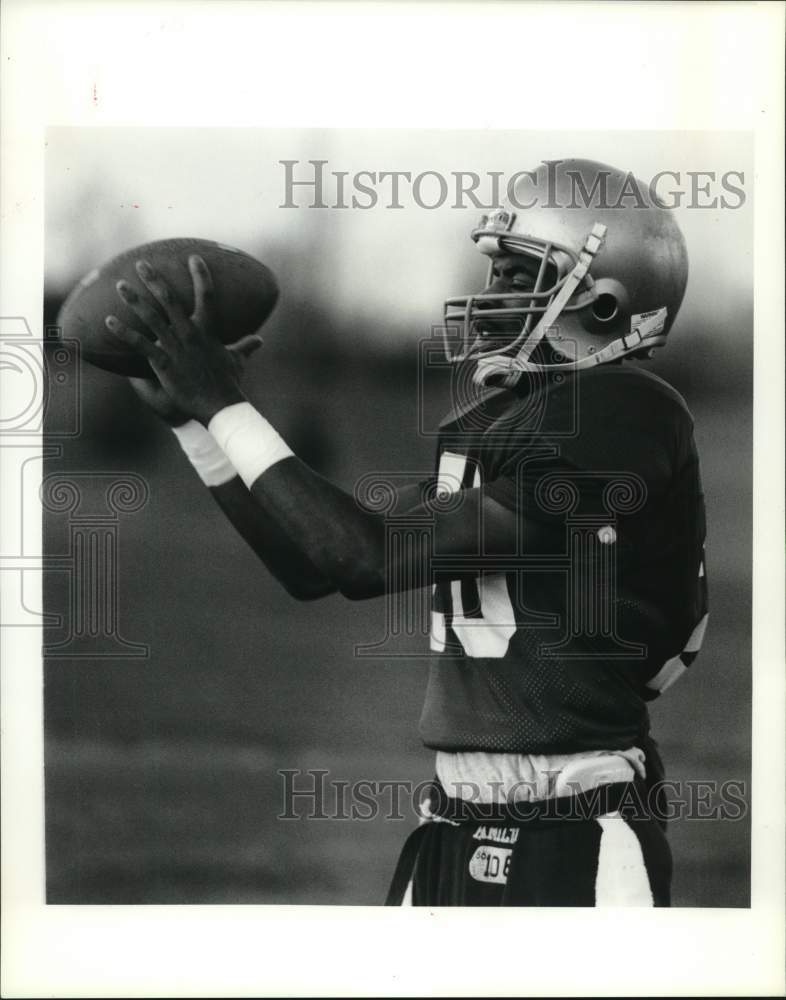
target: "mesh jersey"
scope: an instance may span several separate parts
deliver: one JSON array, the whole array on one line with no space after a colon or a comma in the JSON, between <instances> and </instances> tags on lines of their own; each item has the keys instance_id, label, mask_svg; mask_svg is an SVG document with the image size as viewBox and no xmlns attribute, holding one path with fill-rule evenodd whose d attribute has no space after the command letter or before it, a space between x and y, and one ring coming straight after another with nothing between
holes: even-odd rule
<instances>
[{"instance_id":1,"label":"mesh jersey","mask_svg":"<svg viewBox=\"0 0 786 1000\"><path fill-rule=\"evenodd\" d=\"M434 652L420 729L425 745L441 750L479 750L516 753L568 753L629 747L646 738L649 728L647 703L673 682L698 653L706 623L707 599L704 554L705 517L692 418L682 397L658 377L626 364L601 366L587 372L553 376L523 394L498 389L471 408L451 414L440 427L437 479L443 494L475 487L518 515L519 539L515 552L448 565L435 552L431 644Z\"/></svg>"}]
</instances>

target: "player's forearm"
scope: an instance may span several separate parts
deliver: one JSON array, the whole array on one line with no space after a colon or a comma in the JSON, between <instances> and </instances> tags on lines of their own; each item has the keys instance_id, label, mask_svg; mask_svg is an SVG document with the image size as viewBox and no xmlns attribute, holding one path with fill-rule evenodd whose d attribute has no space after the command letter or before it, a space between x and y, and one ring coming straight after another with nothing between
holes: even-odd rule
<instances>
[{"instance_id":1,"label":"player's forearm","mask_svg":"<svg viewBox=\"0 0 786 1000\"><path fill-rule=\"evenodd\" d=\"M384 591L384 521L380 516L362 509L350 495L319 475L298 459L276 431L249 403L227 405L208 420L210 433L235 468L256 502L262 523L275 528L276 537L291 539L299 551L321 576L348 597L357 598L375 596Z\"/></svg>"},{"instance_id":2,"label":"player's forearm","mask_svg":"<svg viewBox=\"0 0 786 1000\"><path fill-rule=\"evenodd\" d=\"M310 562L346 596L353 599L362 599L381 595L385 589L384 556L384 522L379 515L365 511L357 505L353 497L321 476L293 455L271 467L252 484L250 492L259 507L262 517L278 526L280 533L296 539Z\"/></svg>"},{"instance_id":3,"label":"player's forearm","mask_svg":"<svg viewBox=\"0 0 786 1000\"><path fill-rule=\"evenodd\" d=\"M262 512L227 457L207 430L195 421L172 427L173 431L199 479L207 486L219 506L235 528L275 577L293 597L302 600L314 599L332 592L336 589L291 540L284 535L276 524Z\"/></svg>"},{"instance_id":4,"label":"player's forearm","mask_svg":"<svg viewBox=\"0 0 786 1000\"><path fill-rule=\"evenodd\" d=\"M208 427L250 491L266 524L275 526L278 536L294 540L299 550L334 587L351 599L366 599L391 591L428 586L432 579L435 558L450 558L453 574L477 575L479 553L499 558L506 568L518 551L521 537L531 544L531 536L554 534L529 524L479 489L461 490L461 502L449 511L422 498L420 504L402 494L402 508L430 531L410 533L388 552L385 516L359 506L355 498L316 473L295 456L274 428L247 402L227 406L210 419Z\"/></svg>"},{"instance_id":5,"label":"player's forearm","mask_svg":"<svg viewBox=\"0 0 786 1000\"><path fill-rule=\"evenodd\" d=\"M239 477L235 477L227 482L209 489L220 508L241 536L273 575L289 594L299 600L313 600L335 592L336 588L282 531L277 523L262 510Z\"/></svg>"}]
</instances>

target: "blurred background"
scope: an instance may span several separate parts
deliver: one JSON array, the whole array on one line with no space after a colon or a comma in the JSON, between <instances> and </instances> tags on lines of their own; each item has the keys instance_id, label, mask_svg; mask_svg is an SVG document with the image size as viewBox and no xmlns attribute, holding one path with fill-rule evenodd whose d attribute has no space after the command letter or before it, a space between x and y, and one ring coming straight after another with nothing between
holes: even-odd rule
<instances>
[{"instance_id":1,"label":"blurred background","mask_svg":"<svg viewBox=\"0 0 786 1000\"><path fill-rule=\"evenodd\" d=\"M747 201L737 209L677 209L692 261L688 291L666 351L648 366L684 394L694 415L707 503L711 618L703 653L685 677L652 707L653 725L670 778L687 782L750 782L752 373L752 147L749 135L737 133L549 133L461 131L283 131L95 128L49 130L47 136L45 325L53 326L64 297L83 274L123 250L159 237L198 236L238 246L266 262L279 277L283 295L247 376L247 391L302 458L347 489L372 469L430 473L435 441L417 430L434 428L451 403L445 370L429 370L418 389L419 344L440 321L443 298L480 289L486 270L468 235L480 212L470 205L425 210L404 196L403 208L339 209L285 208L284 160L299 160L297 177L309 177L308 159L329 160L325 171L501 171L506 176L547 159L578 156L610 162L647 180L660 170L677 171L689 202L690 171L744 172ZM381 903L414 814L404 807L401 819L281 821L284 785L278 770L326 769L334 781L421 781L433 773L432 756L416 735L428 664L412 643L393 657L358 659L353 648L384 635L385 601L298 603L281 591L223 517L192 472L171 433L142 408L122 378L59 358L63 382L52 381L45 422L58 451L47 460L46 474L86 473L80 487L98 503L108 474L135 473L148 485L147 503L118 519L117 611L122 638L149 647L148 658L52 657L45 662L47 894L50 903ZM749 822L692 819L671 823L670 838L675 857L674 903L685 907L749 905ZM69 546L69 515L49 511L44 518L45 553L61 556ZM68 616L68 574L50 571L45 580L45 611ZM57 438L72 423L76 385L81 433ZM67 629L49 628L46 643L64 640Z\"/></svg>"}]
</instances>

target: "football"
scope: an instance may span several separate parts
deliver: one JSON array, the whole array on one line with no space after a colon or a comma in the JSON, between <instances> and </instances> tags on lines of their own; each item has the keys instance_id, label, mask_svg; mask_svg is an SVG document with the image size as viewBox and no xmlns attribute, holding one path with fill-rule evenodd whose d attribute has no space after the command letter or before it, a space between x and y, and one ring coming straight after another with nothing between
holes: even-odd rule
<instances>
[{"instance_id":1,"label":"football","mask_svg":"<svg viewBox=\"0 0 786 1000\"><path fill-rule=\"evenodd\" d=\"M175 238L147 243L118 255L102 266L91 271L77 284L61 308L57 322L61 338L77 341L83 359L102 369L122 375L146 377L151 374L147 361L114 337L105 326L105 317L112 314L131 327L140 329L140 321L133 311L118 297L115 285L121 278L131 284L138 293L149 296L135 270L135 262L144 258L156 269L188 312L192 312L194 301L192 279L188 269L188 259L191 254L199 254L208 266L213 281L219 336L227 345L257 331L268 318L276 305L279 293L277 280L269 268L241 250L213 241L195 238Z\"/></svg>"}]
</instances>

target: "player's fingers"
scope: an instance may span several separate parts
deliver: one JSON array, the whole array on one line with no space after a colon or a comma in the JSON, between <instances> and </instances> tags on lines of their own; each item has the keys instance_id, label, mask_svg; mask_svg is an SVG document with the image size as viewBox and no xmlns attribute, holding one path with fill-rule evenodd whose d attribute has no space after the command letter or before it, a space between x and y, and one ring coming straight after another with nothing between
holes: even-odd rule
<instances>
[{"instance_id":1,"label":"player's fingers","mask_svg":"<svg viewBox=\"0 0 786 1000\"><path fill-rule=\"evenodd\" d=\"M243 358L248 358L260 348L263 344L262 336L256 334L252 334L243 338L235 343L227 347L230 352Z\"/></svg>"},{"instance_id":2,"label":"player's fingers","mask_svg":"<svg viewBox=\"0 0 786 1000\"><path fill-rule=\"evenodd\" d=\"M145 259L136 261L135 267L140 279L151 294L161 306L173 327L181 333L191 329L183 307L161 275Z\"/></svg>"},{"instance_id":3,"label":"player's fingers","mask_svg":"<svg viewBox=\"0 0 786 1000\"><path fill-rule=\"evenodd\" d=\"M159 393L163 394L165 391L156 375L152 373L145 377L127 376L128 381L136 392L144 398L148 398L152 394Z\"/></svg>"},{"instance_id":4,"label":"player's fingers","mask_svg":"<svg viewBox=\"0 0 786 1000\"><path fill-rule=\"evenodd\" d=\"M114 316L110 315L105 318L105 325L111 334L138 353L142 355L158 370L163 370L168 366L169 357L159 345L151 341L140 332L127 326Z\"/></svg>"},{"instance_id":5,"label":"player's fingers","mask_svg":"<svg viewBox=\"0 0 786 1000\"><path fill-rule=\"evenodd\" d=\"M128 305L155 337L165 344L170 341L172 336L169 325L149 299L137 293L135 289L126 281L121 280L116 283L116 291L123 302Z\"/></svg>"},{"instance_id":6,"label":"player's fingers","mask_svg":"<svg viewBox=\"0 0 786 1000\"><path fill-rule=\"evenodd\" d=\"M136 377L128 375L127 380L137 394L142 395L149 393L150 389L158 386L157 380L153 381L149 378Z\"/></svg>"},{"instance_id":7,"label":"player's fingers","mask_svg":"<svg viewBox=\"0 0 786 1000\"><path fill-rule=\"evenodd\" d=\"M212 276L205 261L199 255L191 255L188 260L188 266L192 279L194 291L194 309L192 317L193 322L203 331L209 328L214 320L215 312L215 297Z\"/></svg>"}]
</instances>

